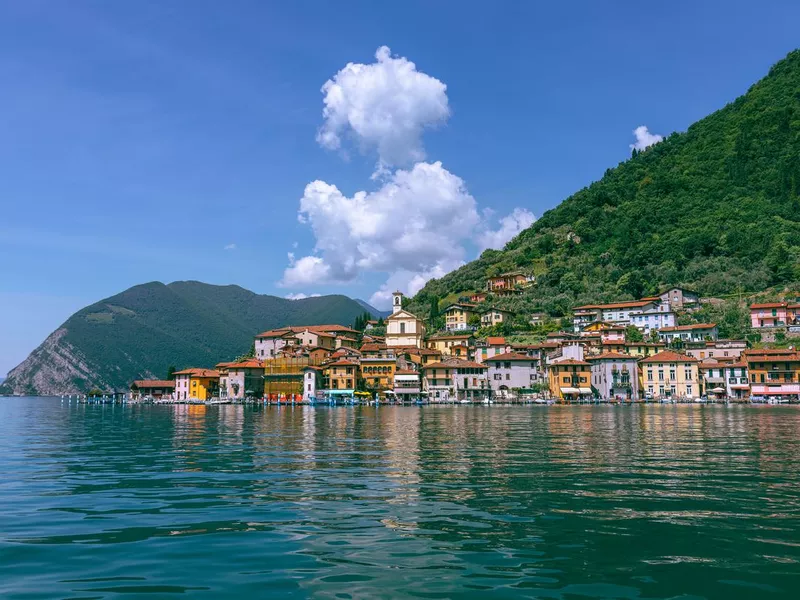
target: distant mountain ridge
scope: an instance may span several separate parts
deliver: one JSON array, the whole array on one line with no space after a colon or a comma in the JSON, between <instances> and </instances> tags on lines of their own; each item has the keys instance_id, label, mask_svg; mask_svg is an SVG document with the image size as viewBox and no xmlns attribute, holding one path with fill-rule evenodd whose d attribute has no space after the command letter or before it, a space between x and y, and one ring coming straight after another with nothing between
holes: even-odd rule
<instances>
[{"instance_id":1,"label":"distant mountain ridge","mask_svg":"<svg viewBox=\"0 0 800 600\"><path fill-rule=\"evenodd\" d=\"M366 309L361 303L342 295L323 296L292 300L266 295L259 295L235 285L219 286L193 281L167 283L153 282L136 286L78 311L54 332L19 365L10 371L0 386L0 394L49 395L84 393L93 388L109 391L126 389L131 381L138 378L165 378L169 367L207 367L247 352L258 332L285 325L308 325L334 323L350 326Z\"/></svg>"},{"instance_id":2,"label":"distant mountain ridge","mask_svg":"<svg viewBox=\"0 0 800 600\"><path fill-rule=\"evenodd\" d=\"M392 311L382 311L374 307L367 302L361 299L354 299L354 301L361 305L368 312L376 319L380 317L384 318L390 315Z\"/></svg>"}]
</instances>

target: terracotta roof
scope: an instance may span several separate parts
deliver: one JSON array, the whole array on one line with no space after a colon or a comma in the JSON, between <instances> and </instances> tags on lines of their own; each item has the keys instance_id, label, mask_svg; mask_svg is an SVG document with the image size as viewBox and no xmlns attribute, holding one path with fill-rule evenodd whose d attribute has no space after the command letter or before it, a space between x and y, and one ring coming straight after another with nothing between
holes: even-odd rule
<instances>
[{"instance_id":1,"label":"terracotta roof","mask_svg":"<svg viewBox=\"0 0 800 600\"><path fill-rule=\"evenodd\" d=\"M136 386L138 388L175 388L175 382L171 380L136 380L132 382L132 386Z\"/></svg>"},{"instance_id":2,"label":"terracotta roof","mask_svg":"<svg viewBox=\"0 0 800 600\"><path fill-rule=\"evenodd\" d=\"M270 330L261 333L255 336L255 337L259 339L266 338L278 338L293 334L294 333L291 329L285 328L280 329Z\"/></svg>"},{"instance_id":3,"label":"terracotta roof","mask_svg":"<svg viewBox=\"0 0 800 600\"><path fill-rule=\"evenodd\" d=\"M406 350L411 354L416 354L420 356L430 356L435 355L440 356L442 355L441 351L435 349L423 348L417 348L416 347Z\"/></svg>"},{"instance_id":4,"label":"terracotta roof","mask_svg":"<svg viewBox=\"0 0 800 600\"><path fill-rule=\"evenodd\" d=\"M427 340L436 340L459 339L464 339L468 338L473 337L473 334L466 334L444 335L438 335L430 336Z\"/></svg>"},{"instance_id":5,"label":"terracotta roof","mask_svg":"<svg viewBox=\"0 0 800 600\"><path fill-rule=\"evenodd\" d=\"M698 324L681 325L670 327L663 327L658 331L662 332L687 331L702 329L711 329L716 327L716 323L700 323Z\"/></svg>"},{"instance_id":6,"label":"terracotta roof","mask_svg":"<svg viewBox=\"0 0 800 600\"><path fill-rule=\"evenodd\" d=\"M190 368L179 371L175 371L174 375L189 375L193 377L199 377L208 378L219 377L219 372L216 370L200 368Z\"/></svg>"},{"instance_id":7,"label":"terracotta roof","mask_svg":"<svg viewBox=\"0 0 800 600\"><path fill-rule=\"evenodd\" d=\"M668 363L687 362L696 363L699 361L692 357L684 355L671 351L663 351L651 356L640 360L640 363Z\"/></svg>"},{"instance_id":8,"label":"terracotta roof","mask_svg":"<svg viewBox=\"0 0 800 600\"><path fill-rule=\"evenodd\" d=\"M375 352L388 349L385 344L372 343L366 343L361 346L360 352Z\"/></svg>"},{"instance_id":9,"label":"terracotta roof","mask_svg":"<svg viewBox=\"0 0 800 600\"><path fill-rule=\"evenodd\" d=\"M426 365L422 367L424 370L439 368L439 369L454 368L468 368L487 369L487 366L479 363L460 359L449 359L449 360Z\"/></svg>"},{"instance_id":10,"label":"terracotta roof","mask_svg":"<svg viewBox=\"0 0 800 600\"><path fill-rule=\"evenodd\" d=\"M587 357L587 360L636 360L636 357L629 354L614 352L606 352L595 356Z\"/></svg>"},{"instance_id":11,"label":"terracotta roof","mask_svg":"<svg viewBox=\"0 0 800 600\"><path fill-rule=\"evenodd\" d=\"M262 361L255 359L248 359L243 361L237 362L225 363L225 366L230 369L241 368L264 368L264 364Z\"/></svg>"},{"instance_id":12,"label":"terracotta roof","mask_svg":"<svg viewBox=\"0 0 800 600\"><path fill-rule=\"evenodd\" d=\"M567 359L563 360L553 361L550 366L575 365L583 365L587 366L591 364L585 361L571 359Z\"/></svg>"},{"instance_id":13,"label":"terracotta roof","mask_svg":"<svg viewBox=\"0 0 800 600\"><path fill-rule=\"evenodd\" d=\"M773 302L771 303L759 303L750 305L751 310L755 309L772 308L785 308L789 305L785 302Z\"/></svg>"},{"instance_id":14,"label":"terracotta roof","mask_svg":"<svg viewBox=\"0 0 800 600\"><path fill-rule=\"evenodd\" d=\"M504 337L491 337L491 336L486 338L486 341L488 345L505 345L506 341Z\"/></svg>"},{"instance_id":15,"label":"terracotta roof","mask_svg":"<svg viewBox=\"0 0 800 600\"><path fill-rule=\"evenodd\" d=\"M530 362L532 359L532 357L526 355L510 352L500 354L484 359L488 362L495 361L523 361Z\"/></svg>"},{"instance_id":16,"label":"terracotta roof","mask_svg":"<svg viewBox=\"0 0 800 600\"><path fill-rule=\"evenodd\" d=\"M397 375L419 375L419 372L417 371L405 369L400 369L402 370L396 370L395 373Z\"/></svg>"},{"instance_id":17,"label":"terracotta roof","mask_svg":"<svg viewBox=\"0 0 800 600\"><path fill-rule=\"evenodd\" d=\"M340 366L357 366L360 364L357 362L345 359L340 359L333 362L326 364L325 367Z\"/></svg>"}]
</instances>

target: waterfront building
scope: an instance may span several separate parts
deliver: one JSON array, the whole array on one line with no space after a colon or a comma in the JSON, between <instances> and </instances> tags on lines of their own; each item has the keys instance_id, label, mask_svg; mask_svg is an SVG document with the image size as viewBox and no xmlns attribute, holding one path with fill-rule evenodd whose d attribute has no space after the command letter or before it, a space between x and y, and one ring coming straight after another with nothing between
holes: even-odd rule
<instances>
[{"instance_id":1,"label":"waterfront building","mask_svg":"<svg viewBox=\"0 0 800 600\"><path fill-rule=\"evenodd\" d=\"M355 361L347 359L340 359L323 366L323 376L326 389L331 390L341 390L354 392L360 375L360 370L359 363Z\"/></svg>"},{"instance_id":2,"label":"waterfront building","mask_svg":"<svg viewBox=\"0 0 800 600\"><path fill-rule=\"evenodd\" d=\"M539 376L536 361L527 355L509 352L488 356L484 362L488 367L488 381L494 395L505 398L515 394L524 389L530 389L533 384L538 382Z\"/></svg>"},{"instance_id":3,"label":"waterfront building","mask_svg":"<svg viewBox=\"0 0 800 600\"><path fill-rule=\"evenodd\" d=\"M568 402L577 401L581 399L588 399L592 397L591 382L591 364L585 360L572 358L558 358L548 363L547 372L549 389L551 396L558 400Z\"/></svg>"},{"instance_id":4,"label":"waterfront building","mask_svg":"<svg viewBox=\"0 0 800 600\"><path fill-rule=\"evenodd\" d=\"M487 397L490 391L487 379L487 367L475 362L458 359L449 358L441 362L429 364L423 367L423 385L431 400L438 401L478 400Z\"/></svg>"},{"instance_id":5,"label":"waterfront building","mask_svg":"<svg viewBox=\"0 0 800 600\"><path fill-rule=\"evenodd\" d=\"M386 391L392 391L394 383L394 376L397 366L397 362L394 356L384 355L385 356L362 357L360 363L360 372L367 390L373 393L379 393L381 397L385 396Z\"/></svg>"},{"instance_id":6,"label":"waterfront building","mask_svg":"<svg viewBox=\"0 0 800 600\"><path fill-rule=\"evenodd\" d=\"M751 395L753 396L800 400L800 352L795 349L760 349L746 351L743 355L743 362L746 362L750 380Z\"/></svg>"},{"instance_id":7,"label":"waterfront building","mask_svg":"<svg viewBox=\"0 0 800 600\"><path fill-rule=\"evenodd\" d=\"M239 362L224 362L216 365L216 369L219 373L219 392L220 398L235 399L242 399L248 397L261 397L263 392L264 378L264 362L257 359L247 359Z\"/></svg>"},{"instance_id":8,"label":"waterfront building","mask_svg":"<svg viewBox=\"0 0 800 600\"><path fill-rule=\"evenodd\" d=\"M727 394L728 398L742 399L750 396L750 385L748 371L746 362L735 362L733 363L722 363L723 375L725 377Z\"/></svg>"},{"instance_id":9,"label":"waterfront building","mask_svg":"<svg viewBox=\"0 0 800 600\"><path fill-rule=\"evenodd\" d=\"M442 359L442 354L439 350L428 348L415 348L406 349L405 353L413 363L421 367L434 362L440 362Z\"/></svg>"},{"instance_id":10,"label":"waterfront building","mask_svg":"<svg viewBox=\"0 0 800 600\"><path fill-rule=\"evenodd\" d=\"M728 394L728 390L725 379L725 369L726 363L714 358L707 358L698 364L700 383L700 394L713 398L725 398Z\"/></svg>"},{"instance_id":11,"label":"waterfront building","mask_svg":"<svg viewBox=\"0 0 800 600\"><path fill-rule=\"evenodd\" d=\"M386 346L391 347L423 347L423 341L425 334L425 327L423 321L411 313L402 308L402 302L403 294L398 291L393 294L392 314L385 319L386 327Z\"/></svg>"},{"instance_id":12,"label":"waterfront building","mask_svg":"<svg viewBox=\"0 0 800 600\"><path fill-rule=\"evenodd\" d=\"M136 400L149 397L155 400L168 399L172 398L175 391L175 381L171 380L134 380L130 387L131 399Z\"/></svg>"},{"instance_id":13,"label":"waterfront building","mask_svg":"<svg viewBox=\"0 0 800 600\"><path fill-rule=\"evenodd\" d=\"M488 308L480 311L481 325L483 327L489 327L506 322L510 322L515 314L511 311L497 308Z\"/></svg>"},{"instance_id":14,"label":"waterfront building","mask_svg":"<svg viewBox=\"0 0 800 600\"><path fill-rule=\"evenodd\" d=\"M399 369L395 371L393 381L393 392L396 399L402 401L409 401L420 397L422 390L421 374L417 371L408 369Z\"/></svg>"},{"instance_id":15,"label":"waterfront building","mask_svg":"<svg viewBox=\"0 0 800 600\"><path fill-rule=\"evenodd\" d=\"M461 331L474 328L469 323L472 318L478 314L475 305L466 303L456 303L447 307L443 312L445 320L445 329L448 331Z\"/></svg>"},{"instance_id":16,"label":"waterfront building","mask_svg":"<svg viewBox=\"0 0 800 600\"><path fill-rule=\"evenodd\" d=\"M309 358L301 356L299 357L281 357L265 360L263 374L263 394L270 399L277 399L297 397L302 396L304 392L304 368L315 363Z\"/></svg>"},{"instance_id":17,"label":"waterfront building","mask_svg":"<svg viewBox=\"0 0 800 600\"><path fill-rule=\"evenodd\" d=\"M303 376L303 398L307 403L317 399L317 391L323 388L323 371L322 367L313 365L308 365L302 368Z\"/></svg>"},{"instance_id":18,"label":"waterfront building","mask_svg":"<svg viewBox=\"0 0 800 600\"><path fill-rule=\"evenodd\" d=\"M671 344L677 342L684 342L713 341L718 338L718 329L716 323L698 323L700 324L679 325L672 327L664 327L659 330L659 338L667 344Z\"/></svg>"},{"instance_id":19,"label":"waterfront building","mask_svg":"<svg viewBox=\"0 0 800 600\"><path fill-rule=\"evenodd\" d=\"M613 352L608 352L595 356L591 356L586 359L591 364L591 384L600 398L609 400L613 399L633 401L640 399L640 393L637 358L628 354Z\"/></svg>"},{"instance_id":20,"label":"waterfront building","mask_svg":"<svg viewBox=\"0 0 800 600\"><path fill-rule=\"evenodd\" d=\"M697 359L670 350L665 350L639 361L642 377L642 385L643 389L649 397L657 399L678 398L694 398L700 396L700 389L698 363Z\"/></svg>"},{"instance_id":21,"label":"waterfront building","mask_svg":"<svg viewBox=\"0 0 800 600\"><path fill-rule=\"evenodd\" d=\"M175 399L180 400L209 400L219 392L219 371L210 369L198 368L189 368L174 373L175 379Z\"/></svg>"}]
</instances>

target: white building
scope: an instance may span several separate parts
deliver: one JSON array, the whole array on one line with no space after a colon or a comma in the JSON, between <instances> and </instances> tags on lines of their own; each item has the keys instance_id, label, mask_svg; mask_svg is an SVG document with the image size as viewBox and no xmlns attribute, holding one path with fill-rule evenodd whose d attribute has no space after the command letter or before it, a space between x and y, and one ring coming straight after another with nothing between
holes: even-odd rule
<instances>
[{"instance_id":1,"label":"white building","mask_svg":"<svg viewBox=\"0 0 800 600\"><path fill-rule=\"evenodd\" d=\"M425 327L423 321L411 313L402 308L402 300L403 294L398 291L393 294L392 314L385 319L386 327L386 331L385 338L387 347L413 347L422 348L425 334Z\"/></svg>"},{"instance_id":2,"label":"white building","mask_svg":"<svg viewBox=\"0 0 800 600\"><path fill-rule=\"evenodd\" d=\"M495 355L486 359L485 363L488 367L488 378L493 394L502 397L515 395L514 390L527 389L539 381L538 364L532 357L522 354L508 352Z\"/></svg>"},{"instance_id":3,"label":"white building","mask_svg":"<svg viewBox=\"0 0 800 600\"><path fill-rule=\"evenodd\" d=\"M423 384L430 400L437 401L480 400L488 396L490 392L487 377L487 367L478 363L459 359L448 359L442 362L429 364L422 367L423 377Z\"/></svg>"},{"instance_id":4,"label":"white building","mask_svg":"<svg viewBox=\"0 0 800 600\"><path fill-rule=\"evenodd\" d=\"M668 344L676 341L691 342L714 341L718 339L718 329L716 323L702 323L700 324L681 325L662 328L659 332L659 336L661 340Z\"/></svg>"}]
</instances>

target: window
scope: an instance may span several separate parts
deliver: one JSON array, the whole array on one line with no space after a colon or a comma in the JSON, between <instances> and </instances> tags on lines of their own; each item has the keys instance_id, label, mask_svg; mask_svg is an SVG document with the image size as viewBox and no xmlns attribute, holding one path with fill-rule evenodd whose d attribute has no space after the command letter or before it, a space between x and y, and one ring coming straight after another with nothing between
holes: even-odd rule
<instances>
[{"instance_id":1,"label":"window","mask_svg":"<svg viewBox=\"0 0 800 600\"><path fill-rule=\"evenodd\" d=\"M687 396L691 396L692 394L692 386L687 384L686 389Z\"/></svg>"},{"instance_id":2,"label":"window","mask_svg":"<svg viewBox=\"0 0 800 600\"><path fill-rule=\"evenodd\" d=\"M506 380L510 380L510 374L506 374Z\"/></svg>"},{"instance_id":3,"label":"window","mask_svg":"<svg viewBox=\"0 0 800 600\"><path fill-rule=\"evenodd\" d=\"M403 322L401 322L400 325L400 332L401 334L405 334L406 332L406 324Z\"/></svg>"}]
</instances>

